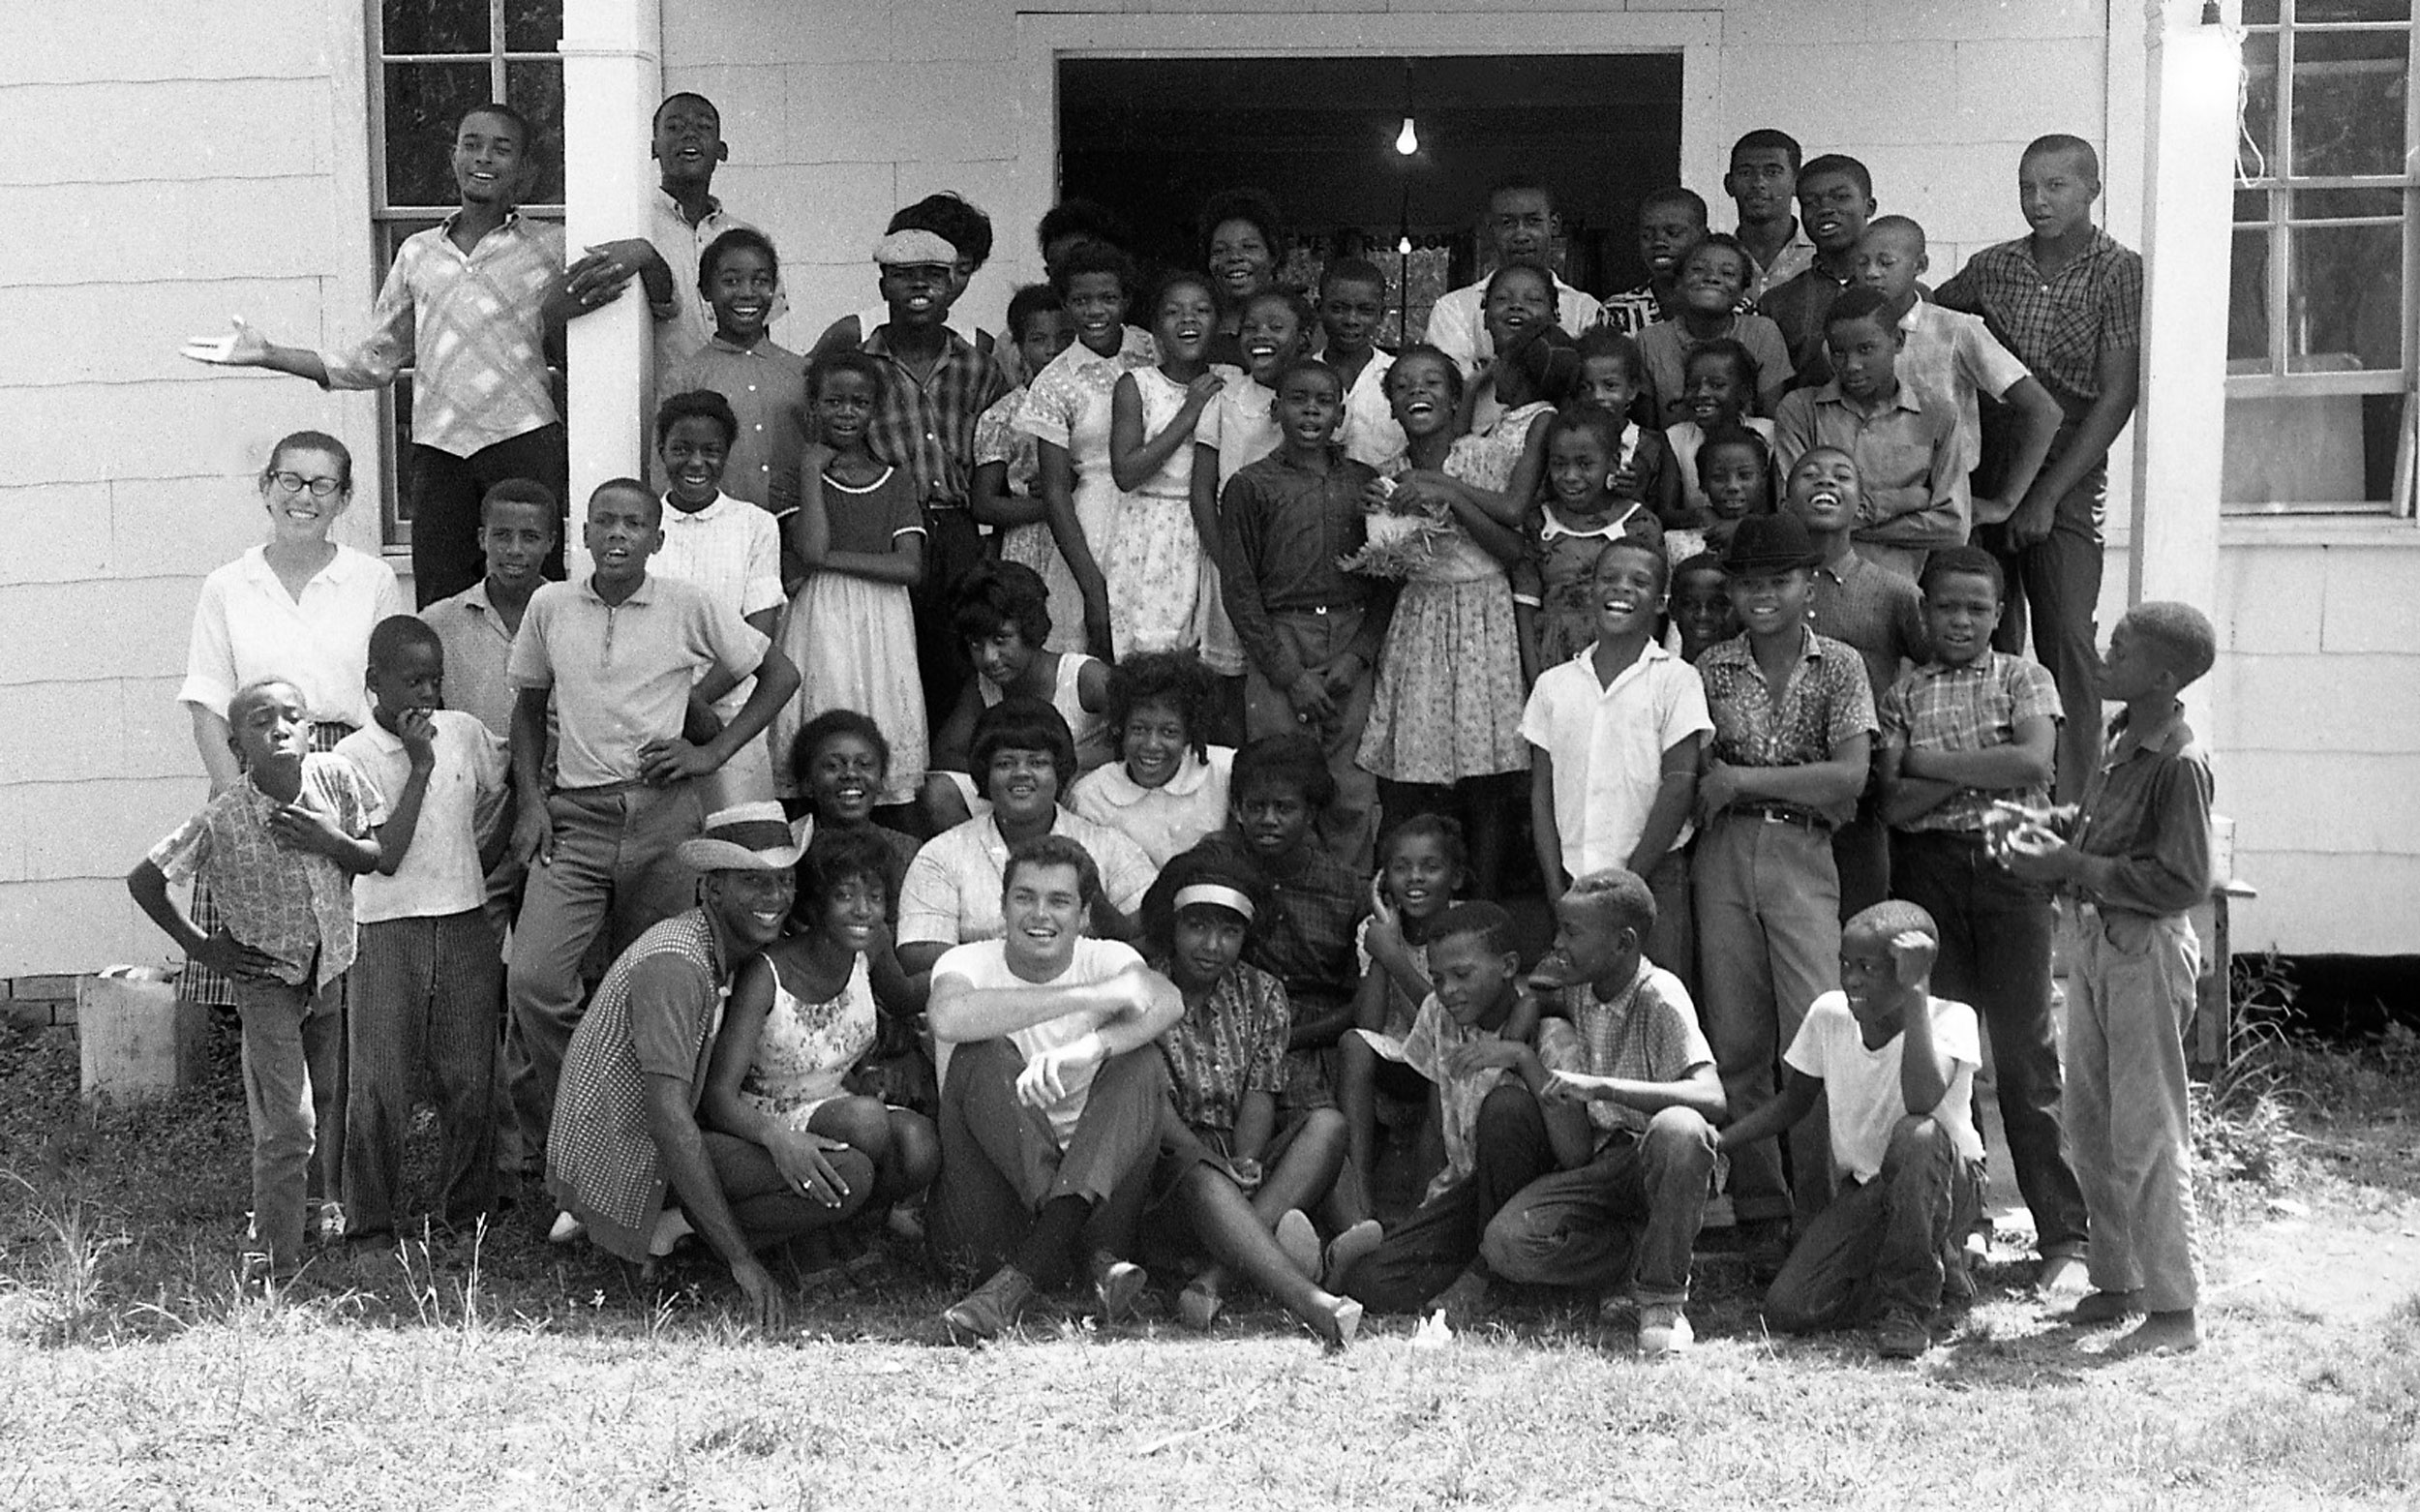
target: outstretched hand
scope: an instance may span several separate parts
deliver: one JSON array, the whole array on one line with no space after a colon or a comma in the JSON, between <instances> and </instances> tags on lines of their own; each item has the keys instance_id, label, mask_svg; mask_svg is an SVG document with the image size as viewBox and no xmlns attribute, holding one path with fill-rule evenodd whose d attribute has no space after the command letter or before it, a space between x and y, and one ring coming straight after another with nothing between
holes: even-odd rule
<instances>
[{"instance_id":1,"label":"outstretched hand","mask_svg":"<svg viewBox=\"0 0 2420 1512\"><path fill-rule=\"evenodd\" d=\"M272 345L239 315L230 316L228 331L215 336L196 336L188 338L179 350L187 359L210 365L240 367L254 367L266 365Z\"/></svg>"}]
</instances>

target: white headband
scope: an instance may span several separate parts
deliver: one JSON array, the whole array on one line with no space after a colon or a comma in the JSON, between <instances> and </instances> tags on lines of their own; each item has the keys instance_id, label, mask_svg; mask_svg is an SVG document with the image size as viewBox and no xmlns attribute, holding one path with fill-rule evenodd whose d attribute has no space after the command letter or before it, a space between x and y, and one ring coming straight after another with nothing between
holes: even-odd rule
<instances>
[{"instance_id":1,"label":"white headband","mask_svg":"<svg viewBox=\"0 0 2420 1512\"><path fill-rule=\"evenodd\" d=\"M1173 901L1174 910L1179 911L1197 904L1213 905L1228 909L1238 914L1249 923L1255 918L1255 909L1249 895L1234 888L1215 883L1195 883L1178 889Z\"/></svg>"}]
</instances>

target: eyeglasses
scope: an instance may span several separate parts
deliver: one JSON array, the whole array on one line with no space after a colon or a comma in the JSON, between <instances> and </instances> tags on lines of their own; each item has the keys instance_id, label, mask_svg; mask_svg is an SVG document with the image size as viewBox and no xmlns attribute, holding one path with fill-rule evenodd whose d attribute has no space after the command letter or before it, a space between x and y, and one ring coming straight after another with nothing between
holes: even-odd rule
<instances>
[{"instance_id":1,"label":"eyeglasses","mask_svg":"<svg viewBox=\"0 0 2420 1512\"><path fill-rule=\"evenodd\" d=\"M315 478L291 471L274 471L269 474L270 480L282 491L288 494L297 494L307 490L313 497L322 499L345 489L347 485L337 479L321 477Z\"/></svg>"}]
</instances>

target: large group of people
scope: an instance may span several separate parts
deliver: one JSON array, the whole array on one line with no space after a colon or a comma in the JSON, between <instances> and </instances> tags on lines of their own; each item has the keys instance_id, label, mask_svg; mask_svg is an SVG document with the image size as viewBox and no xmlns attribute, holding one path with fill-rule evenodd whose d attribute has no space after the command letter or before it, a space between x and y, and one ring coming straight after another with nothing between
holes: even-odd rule
<instances>
[{"instance_id":1,"label":"large group of people","mask_svg":"<svg viewBox=\"0 0 2420 1512\"><path fill-rule=\"evenodd\" d=\"M460 209L404 243L362 343L330 354L281 347L241 323L188 354L362 386L411 369L413 614L384 563L329 538L355 489L348 448L313 431L281 441L257 479L269 538L205 582L183 692L213 797L129 878L139 903L189 953L183 990L239 1013L255 1153L247 1273L275 1285L318 1242L378 1240L405 1217L400 1150L415 1100L435 1104L443 1145L434 1217L465 1226L542 1178L557 1237L645 1263L692 1238L723 1260L759 1318L916 1239L970 1286L943 1316L958 1338L997 1335L1035 1292L1079 1283L1114 1317L1158 1275L1197 1329L1247 1283L1342 1347L1368 1308L1473 1315L1498 1281L1579 1288L1632 1318L1644 1351L1686 1349L1691 1256L1713 1201L1726 1202L1778 1328L1871 1326L1883 1354L1916 1356L1970 1288L1984 1157L1975 1088L1988 1034L2009 1159L2035 1224L2042 1287L2090 1323L2146 1315L2129 1348L2198 1342L2182 1038L2198 957L2185 913L2209 888L2209 771L2176 700L2216 654L2198 611L2144 603L2095 649L2104 458L2136 395L2140 260L2092 225L2099 163L2079 138L2044 136L2016 165L2028 230L1931 287L1922 227L1880 208L1866 166L1760 129L1732 150L1736 234L1680 185L1647 196L1637 227L1648 285L1599 300L1560 279L1552 193L1513 181L1488 197L1493 266L1430 311L1425 341L1380 348L1389 280L1350 257L1289 288L1278 206L1247 190L1204 208L1198 269L1139 269L1115 212L1071 199L1036 228L1049 281L1018 289L993 331L961 299L993 245L983 213L948 193L899 209L872 246L877 304L832 318L802 356L768 335L785 306L777 249L711 194L725 148L711 103L681 93L658 111L653 234L566 257L560 233L522 215L530 128L502 106L468 112L452 148ZM638 285L651 311L651 453L577 503L586 559L563 579L564 439L545 378L561 328ZM1554 944L1527 961L1504 899L1540 893ZM2053 927L2070 927L2065 1053L2051 1031Z\"/></svg>"}]
</instances>

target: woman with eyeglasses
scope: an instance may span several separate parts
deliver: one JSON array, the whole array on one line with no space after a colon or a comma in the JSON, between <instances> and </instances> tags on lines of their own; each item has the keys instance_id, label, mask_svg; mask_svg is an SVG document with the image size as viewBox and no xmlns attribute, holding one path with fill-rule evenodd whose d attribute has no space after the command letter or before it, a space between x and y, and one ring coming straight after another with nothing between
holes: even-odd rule
<instances>
[{"instance_id":1,"label":"woman with eyeglasses","mask_svg":"<svg viewBox=\"0 0 2420 1512\"><path fill-rule=\"evenodd\" d=\"M281 439L257 484L269 521L268 539L207 575L196 609L185 681L178 696L190 713L194 737L214 796L241 779L226 715L228 698L243 683L272 675L290 682L302 693L314 726L312 749L324 751L369 719L364 679L370 631L384 618L412 612L392 569L378 558L328 539L331 528L352 501L351 457L343 442L321 433L303 430ZM232 996L224 978L190 963L179 983L181 994L197 1002L231 1006ZM205 869L196 881L195 922L206 932L217 926Z\"/></svg>"}]
</instances>

